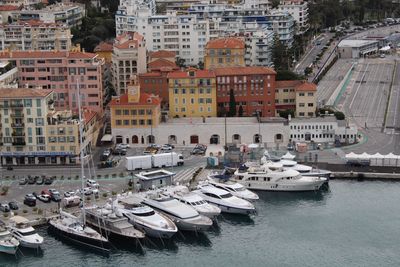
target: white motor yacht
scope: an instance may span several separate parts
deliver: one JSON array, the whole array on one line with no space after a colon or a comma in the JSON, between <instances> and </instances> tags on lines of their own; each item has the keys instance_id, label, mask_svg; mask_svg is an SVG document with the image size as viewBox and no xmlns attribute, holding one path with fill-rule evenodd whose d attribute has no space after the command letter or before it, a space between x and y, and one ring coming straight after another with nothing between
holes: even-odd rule
<instances>
[{"instance_id":1,"label":"white motor yacht","mask_svg":"<svg viewBox=\"0 0 400 267\"><path fill-rule=\"evenodd\" d=\"M222 212L228 213L241 214L255 214L256 210L253 204L246 200L234 196L229 192L225 190L217 188L211 185L200 185L198 190L194 190L193 192L199 195L211 204L215 205L220 208Z\"/></svg>"},{"instance_id":2,"label":"white motor yacht","mask_svg":"<svg viewBox=\"0 0 400 267\"><path fill-rule=\"evenodd\" d=\"M247 169L239 169L235 171L234 179L249 189L257 190L278 191L312 191L319 190L322 185L326 182L326 178L315 176L303 176L297 171L290 169L267 167L269 165L265 164L261 166L252 166Z\"/></svg>"},{"instance_id":3,"label":"white motor yacht","mask_svg":"<svg viewBox=\"0 0 400 267\"><path fill-rule=\"evenodd\" d=\"M142 204L140 199L136 197L131 195L123 198L120 198L118 204L121 212L128 218L130 223L134 225L136 228L141 230L145 232L147 236L158 238L171 238L178 230L177 226L175 225L173 221L166 216L156 211L152 208L146 205Z\"/></svg>"},{"instance_id":4,"label":"white motor yacht","mask_svg":"<svg viewBox=\"0 0 400 267\"><path fill-rule=\"evenodd\" d=\"M259 197L256 193L252 192L244 187L244 186L232 180L231 179L233 175L229 174L227 174L225 170L221 173L212 173L206 178L208 178L207 182L217 188L223 189L229 192L233 195L240 198L250 201L254 201L259 199Z\"/></svg>"},{"instance_id":5,"label":"white motor yacht","mask_svg":"<svg viewBox=\"0 0 400 267\"><path fill-rule=\"evenodd\" d=\"M201 231L206 230L211 227L213 223L211 219L205 216L201 215L194 209L190 206L182 203L168 195L161 194L158 192L149 192L143 200L142 203L143 203L161 212L172 220L180 230L191 231Z\"/></svg>"},{"instance_id":6,"label":"white motor yacht","mask_svg":"<svg viewBox=\"0 0 400 267\"><path fill-rule=\"evenodd\" d=\"M189 189L185 186L176 185L178 186L169 186L165 188L163 192L166 194L168 194L184 204L192 206L199 214L206 216L212 219L214 219L221 213L221 209L216 206L209 203L203 198L199 195L189 191Z\"/></svg>"},{"instance_id":7,"label":"white motor yacht","mask_svg":"<svg viewBox=\"0 0 400 267\"><path fill-rule=\"evenodd\" d=\"M8 231L3 222L0 221L0 252L14 255L16 252L20 243L10 232L11 231Z\"/></svg>"},{"instance_id":8,"label":"white motor yacht","mask_svg":"<svg viewBox=\"0 0 400 267\"><path fill-rule=\"evenodd\" d=\"M29 220L21 216L14 216L10 218L10 223L8 227L8 229L11 233L20 243L20 245L24 247L38 249L43 243L43 237L36 233L35 229L31 226L29 224Z\"/></svg>"}]
</instances>

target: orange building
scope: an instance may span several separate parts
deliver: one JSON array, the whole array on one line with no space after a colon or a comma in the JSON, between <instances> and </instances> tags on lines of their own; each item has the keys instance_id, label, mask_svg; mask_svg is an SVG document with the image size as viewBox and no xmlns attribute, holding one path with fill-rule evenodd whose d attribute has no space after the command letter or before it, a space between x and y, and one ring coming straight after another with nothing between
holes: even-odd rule
<instances>
[{"instance_id":1,"label":"orange building","mask_svg":"<svg viewBox=\"0 0 400 267\"><path fill-rule=\"evenodd\" d=\"M224 67L245 66L245 43L243 39L236 37L226 37L224 38L220 38L209 41L205 47L204 66L205 69L211 69L220 67Z\"/></svg>"}]
</instances>

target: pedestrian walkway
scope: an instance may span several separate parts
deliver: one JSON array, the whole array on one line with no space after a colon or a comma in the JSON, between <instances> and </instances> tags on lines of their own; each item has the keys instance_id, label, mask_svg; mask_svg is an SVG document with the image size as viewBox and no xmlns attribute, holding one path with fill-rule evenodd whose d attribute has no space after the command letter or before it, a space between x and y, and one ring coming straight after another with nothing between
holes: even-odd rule
<instances>
[{"instance_id":1,"label":"pedestrian walkway","mask_svg":"<svg viewBox=\"0 0 400 267\"><path fill-rule=\"evenodd\" d=\"M204 168L206 166L202 165L204 166L197 166L181 170L177 172L176 173L174 177L174 183L185 184L189 183L189 182L193 177L193 173L197 170L202 167ZM197 175L197 179L201 179L204 172L206 171L202 171L198 177Z\"/></svg>"}]
</instances>

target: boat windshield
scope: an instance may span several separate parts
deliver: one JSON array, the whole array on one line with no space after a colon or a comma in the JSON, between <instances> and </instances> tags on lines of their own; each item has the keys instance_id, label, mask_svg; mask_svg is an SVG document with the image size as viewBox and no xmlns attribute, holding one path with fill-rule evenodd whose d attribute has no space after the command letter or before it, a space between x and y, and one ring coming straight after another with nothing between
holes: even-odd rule
<instances>
[{"instance_id":1,"label":"boat windshield","mask_svg":"<svg viewBox=\"0 0 400 267\"><path fill-rule=\"evenodd\" d=\"M205 201L201 200L202 201L191 202L190 204L194 206L205 204Z\"/></svg>"},{"instance_id":2,"label":"boat windshield","mask_svg":"<svg viewBox=\"0 0 400 267\"><path fill-rule=\"evenodd\" d=\"M234 189L238 192L241 191L243 191L246 189L244 187L239 187L237 188Z\"/></svg>"},{"instance_id":3,"label":"boat windshield","mask_svg":"<svg viewBox=\"0 0 400 267\"><path fill-rule=\"evenodd\" d=\"M153 210L148 212L142 213L135 213L135 215L143 217L151 216L155 214L155 211Z\"/></svg>"},{"instance_id":4,"label":"boat windshield","mask_svg":"<svg viewBox=\"0 0 400 267\"><path fill-rule=\"evenodd\" d=\"M224 194L219 196L222 198L228 198L232 197L232 194L228 193Z\"/></svg>"},{"instance_id":5,"label":"boat windshield","mask_svg":"<svg viewBox=\"0 0 400 267\"><path fill-rule=\"evenodd\" d=\"M36 234L37 233L33 230L34 231L24 232L18 232L23 236L28 236Z\"/></svg>"}]
</instances>

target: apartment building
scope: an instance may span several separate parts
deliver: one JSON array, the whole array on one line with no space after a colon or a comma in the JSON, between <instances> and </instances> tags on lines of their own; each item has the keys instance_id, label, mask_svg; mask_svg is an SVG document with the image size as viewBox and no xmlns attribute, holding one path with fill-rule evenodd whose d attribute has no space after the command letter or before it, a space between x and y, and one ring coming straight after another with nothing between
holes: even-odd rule
<instances>
[{"instance_id":1,"label":"apartment building","mask_svg":"<svg viewBox=\"0 0 400 267\"><path fill-rule=\"evenodd\" d=\"M104 58L106 64L111 64L112 60L113 44L112 42L102 41L101 43L97 45L94 49L94 51L98 56L100 58Z\"/></svg>"},{"instance_id":2,"label":"apartment building","mask_svg":"<svg viewBox=\"0 0 400 267\"><path fill-rule=\"evenodd\" d=\"M5 4L0 5L0 23L9 23L9 20L11 20L13 16L13 12L15 12L21 10L22 8L20 4L11 3Z\"/></svg>"},{"instance_id":3,"label":"apartment building","mask_svg":"<svg viewBox=\"0 0 400 267\"><path fill-rule=\"evenodd\" d=\"M119 35L115 40L113 45L112 62L112 82L117 93L121 95L126 93L127 87L131 80L133 75L137 75L146 72L146 50L144 37L140 34L136 32L130 32Z\"/></svg>"},{"instance_id":4,"label":"apartment building","mask_svg":"<svg viewBox=\"0 0 400 267\"><path fill-rule=\"evenodd\" d=\"M301 34L305 32L309 27L308 20L308 4L306 1L302 0L284 0L280 2L280 4L277 9L281 12L286 12L290 14L294 19L296 23L296 30L297 30L296 34Z\"/></svg>"},{"instance_id":5,"label":"apartment building","mask_svg":"<svg viewBox=\"0 0 400 267\"><path fill-rule=\"evenodd\" d=\"M2 165L28 165L69 164L76 163L81 149L79 138L79 120L73 118L71 111L55 111L54 106L54 99L55 95L52 90L23 88L17 89L0 89L0 153ZM85 111L83 137L84 141L82 147L85 151L89 151L94 142L98 128L96 113L92 111Z\"/></svg>"},{"instance_id":6,"label":"apartment building","mask_svg":"<svg viewBox=\"0 0 400 267\"><path fill-rule=\"evenodd\" d=\"M243 110L243 116L253 116L258 114L263 117L271 117L275 116L275 79L276 73L272 68L253 66L249 66L247 67L239 67L217 68L214 71L216 76L217 86L217 98L218 108L220 113L228 112L230 100L230 91L233 90L238 116L240 107L241 106Z\"/></svg>"},{"instance_id":7,"label":"apartment building","mask_svg":"<svg viewBox=\"0 0 400 267\"><path fill-rule=\"evenodd\" d=\"M316 93L317 87L315 84L304 81L298 80L294 80L290 81L276 81L275 97L276 115L277 116L279 115L279 111L288 110L295 110L295 117L314 117L316 116L315 112L317 107L316 104Z\"/></svg>"},{"instance_id":8,"label":"apartment building","mask_svg":"<svg viewBox=\"0 0 400 267\"><path fill-rule=\"evenodd\" d=\"M112 129L120 128L124 129L141 128L145 128L149 129L149 136L146 137L146 143L154 143L154 137L152 134L152 129L158 127L161 117L160 104L161 102L159 97L157 96L144 93L141 93L140 86L135 77L128 87L127 93L113 98L110 103L111 119L111 125ZM145 143L145 137L134 134L132 136L123 138L121 135L115 136L117 143L124 143L141 144Z\"/></svg>"},{"instance_id":9,"label":"apartment building","mask_svg":"<svg viewBox=\"0 0 400 267\"><path fill-rule=\"evenodd\" d=\"M99 59L96 54L83 52L39 51L14 51L10 52L0 52L0 60L8 60L17 66L19 74L18 84L21 88L25 87L32 88L53 89L55 94L54 103L56 110L64 110L66 109L77 110L77 84L81 89L81 102L83 107L87 108L99 113L103 113L103 98L102 67L104 64L104 59Z\"/></svg>"},{"instance_id":10,"label":"apartment building","mask_svg":"<svg viewBox=\"0 0 400 267\"><path fill-rule=\"evenodd\" d=\"M20 20L23 21L36 20L40 20L47 23L59 23L64 24L71 28L72 27L81 25L83 16L85 15L85 9L84 5L76 3L56 3L58 4L49 5L42 9L25 9L18 11L12 12L13 20L16 21Z\"/></svg>"},{"instance_id":11,"label":"apartment building","mask_svg":"<svg viewBox=\"0 0 400 267\"><path fill-rule=\"evenodd\" d=\"M0 50L46 50L69 51L71 48L71 42L72 36L69 27L63 24L47 23L37 20L31 20L29 21L21 21L10 24L4 24L0 25Z\"/></svg>"},{"instance_id":12,"label":"apartment building","mask_svg":"<svg viewBox=\"0 0 400 267\"><path fill-rule=\"evenodd\" d=\"M169 117L215 117L217 114L217 107L216 84L215 74L213 71L205 70L199 70L192 68L190 68L185 71L176 71L168 74L169 90Z\"/></svg>"},{"instance_id":13,"label":"apartment building","mask_svg":"<svg viewBox=\"0 0 400 267\"><path fill-rule=\"evenodd\" d=\"M0 88L17 88L18 86L18 69L15 65L8 61L0 61Z\"/></svg>"},{"instance_id":14,"label":"apartment building","mask_svg":"<svg viewBox=\"0 0 400 267\"><path fill-rule=\"evenodd\" d=\"M219 38L208 41L205 48L204 65L204 69L213 69L221 67L245 66L245 44L244 40L238 37L226 37L222 38Z\"/></svg>"}]
</instances>

